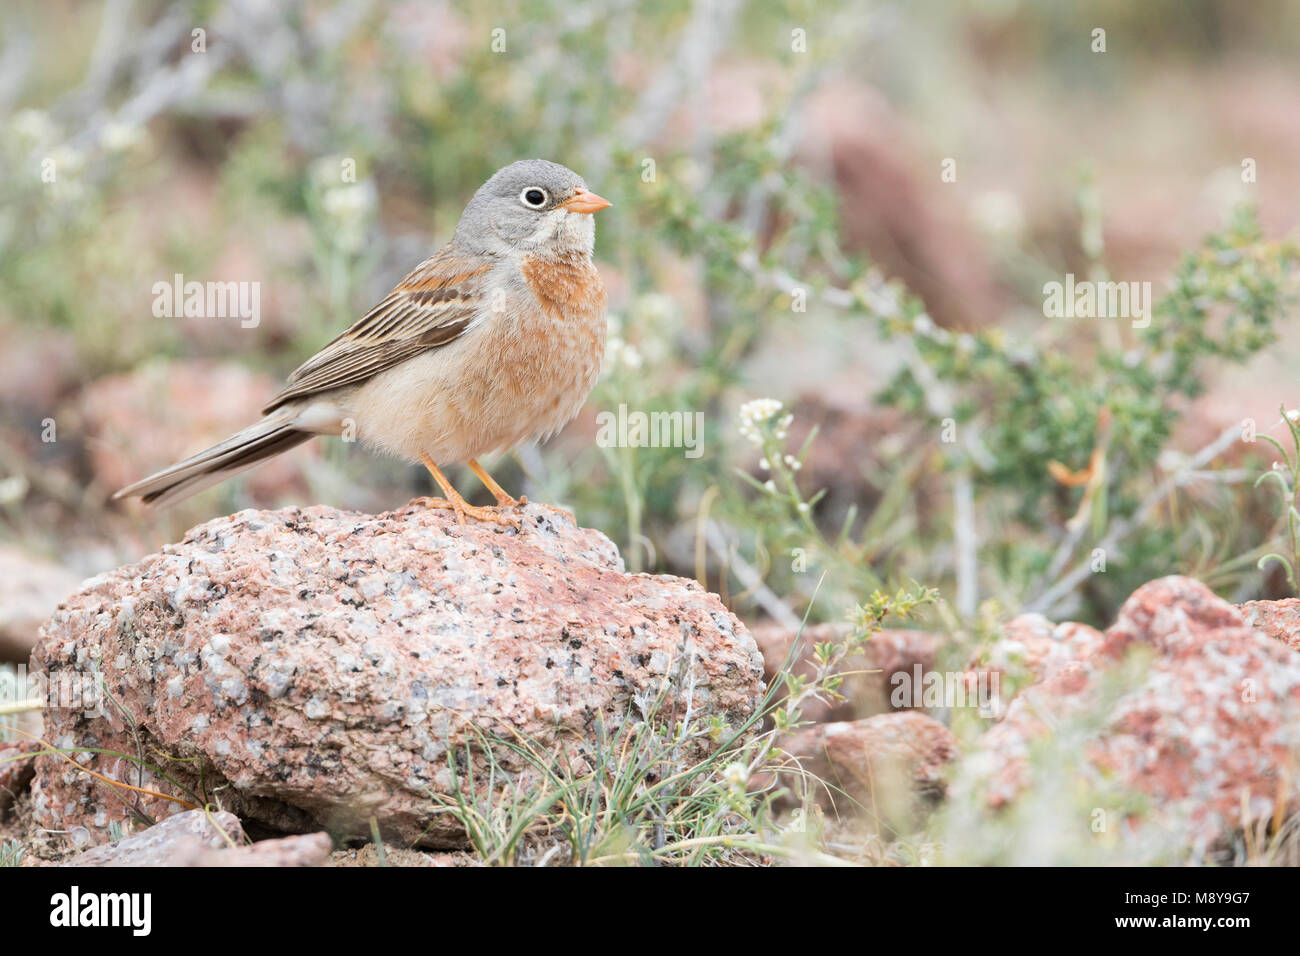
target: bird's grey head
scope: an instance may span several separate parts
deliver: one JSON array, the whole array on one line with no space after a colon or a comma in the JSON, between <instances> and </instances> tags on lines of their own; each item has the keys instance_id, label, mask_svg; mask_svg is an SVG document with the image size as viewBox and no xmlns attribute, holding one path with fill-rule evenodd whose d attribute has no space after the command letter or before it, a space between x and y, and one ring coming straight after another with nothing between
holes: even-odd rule
<instances>
[{"instance_id":1,"label":"bird's grey head","mask_svg":"<svg viewBox=\"0 0 1300 956\"><path fill-rule=\"evenodd\" d=\"M561 255L591 252L594 240L594 212L611 205L608 201L588 190L585 181L570 169L549 161L534 159L518 161L499 170L475 194L462 214L453 239L454 246L467 253L505 254L514 251Z\"/></svg>"}]
</instances>

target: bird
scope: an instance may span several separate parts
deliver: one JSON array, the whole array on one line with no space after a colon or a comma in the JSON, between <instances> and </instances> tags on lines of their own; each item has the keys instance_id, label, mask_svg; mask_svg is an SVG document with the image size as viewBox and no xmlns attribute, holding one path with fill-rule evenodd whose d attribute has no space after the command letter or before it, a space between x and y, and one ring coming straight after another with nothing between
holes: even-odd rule
<instances>
[{"instance_id":1,"label":"bird","mask_svg":"<svg viewBox=\"0 0 1300 956\"><path fill-rule=\"evenodd\" d=\"M468 201L449 242L406 275L376 306L298 367L262 409L262 419L217 444L115 492L113 499L136 497L157 507L173 504L318 436L351 436L375 451L425 465L445 497L425 499L431 507L450 509L462 525L469 519L519 527L515 510L528 502L508 495L477 459L550 437L576 416L599 376L605 349L607 293L593 259L595 213L612 205L568 167L542 159L516 161L493 174ZM441 469L464 462L496 498L496 507L471 506Z\"/></svg>"}]
</instances>

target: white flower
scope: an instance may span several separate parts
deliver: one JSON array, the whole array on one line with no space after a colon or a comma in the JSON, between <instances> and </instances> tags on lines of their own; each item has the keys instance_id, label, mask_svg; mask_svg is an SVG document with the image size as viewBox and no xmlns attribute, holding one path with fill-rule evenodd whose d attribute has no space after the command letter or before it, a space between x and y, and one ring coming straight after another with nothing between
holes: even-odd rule
<instances>
[{"instance_id":1,"label":"white flower","mask_svg":"<svg viewBox=\"0 0 1300 956\"><path fill-rule=\"evenodd\" d=\"M610 366L624 366L631 369L638 369L642 364L642 357L638 349L617 335L609 335L606 340L605 363Z\"/></svg>"},{"instance_id":2,"label":"white flower","mask_svg":"<svg viewBox=\"0 0 1300 956\"><path fill-rule=\"evenodd\" d=\"M929 315L925 313L921 313L915 319L913 325L914 331L918 334L928 336L933 334L936 328L935 324Z\"/></svg>"},{"instance_id":3,"label":"white flower","mask_svg":"<svg viewBox=\"0 0 1300 956\"><path fill-rule=\"evenodd\" d=\"M651 293L639 297L635 306L639 318L647 323L661 322L672 318L676 313L676 303L671 297L663 294Z\"/></svg>"},{"instance_id":4,"label":"white flower","mask_svg":"<svg viewBox=\"0 0 1300 956\"><path fill-rule=\"evenodd\" d=\"M1025 229L1025 220L1018 197L1012 192L994 190L981 193L972 201L972 213L979 227L993 237L1014 240L1019 238Z\"/></svg>"},{"instance_id":5,"label":"white flower","mask_svg":"<svg viewBox=\"0 0 1300 956\"><path fill-rule=\"evenodd\" d=\"M82 152L68 145L64 145L54 149L48 158L53 161L56 176L74 175L84 168L85 158Z\"/></svg>"},{"instance_id":6,"label":"white flower","mask_svg":"<svg viewBox=\"0 0 1300 956\"><path fill-rule=\"evenodd\" d=\"M142 141L143 135L140 127L115 121L111 121L105 125L100 134L100 142L108 152L125 152L133 148Z\"/></svg>"},{"instance_id":7,"label":"white flower","mask_svg":"<svg viewBox=\"0 0 1300 956\"><path fill-rule=\"evenodd\" d=\"M1287 419L1292 422L1296 422L1300 417L1300 409L1287 410L1286 415Z\"/></svg>"},{"instance_id":8,"label":"white flower","mask_svg":"<svg viewBox=\"0 0 1300 956\"><path fill-rule=\"evenodd\" d=\"M768 471L771 469L771 465L768 459L765 457L760 460L759 465L760 469L764 471Z\"/></svg>"},{"instance_id":9,"label":"white flower","mask_svg":"<svg viewBox=\"0 0 1300 956\"><path fill-rule=\"evenodd\" d=\"M339 219L350 220L361 218L373 207L375 198L374 187L370 182L338 185L326 190L322 197L322 207L328 215Z\"/></svg>"},{"instance_id":10,"label":"white flower","mask_svg":"<svg viewBox=\"0 0 1300 956\"><path fill-rule=\"evenodd\" d=\"M787 436L789 426L793 419L792 414L787 414L778 421L774 429L774 436L779 440L784 440Z\"/></svg>"},{"instance_id":11,"label":"white flower","mask_svg":"<svg viewBox=\"0 0 1300 956\"><path fill-rule=\"evenodd\" d=\"M23 475L14 475L0 481L0 503L11 504L21 501L28 491L28 481Z\"/></svg>"},{"instance_id":12,"label":"white flower","mask_svg":"<svg viewBox=\"0 0 1300 956\"><path fill-rule=\"evenodd\" d=\"M740 425L739 430L742 436L752 443L759 446L763 444L762 426L772 421L783 408L782 402L769 398L753 399L743 404L739 410ZM781 426L779 424L777 438L782 437L780 433Z\"/></svg>"},{"instance_id":13,"label":"white flower","mask_svg":"<svg viewBox=\"0 0 1300 956\"><path fill-rule=\"evenodd\" d=\"M1011 344L1006 351L1007 357L1014 363L1024 365L1036 364L1037 358L1037 353L1033 345L1027 343Z\"/></svg>"},{"instance_id":14,"label":"white flower","mask_svg":"<svg viewBox=\"0 0 1300 956\"><path fill-rule=\"evenodd\" d=\"M620 353L620 361L626 366L632 369L637 369L641 367L642 363L642 356L636 346L626 343Z\"/></svg>"},{"instance_id":15,"label":"white flower","mask_svg":"<svg viewBox=\"0 0 1300 956\"><path fill-rule=\"evenodd\" d=\"M780 401L769 398L753 399L743 404L739 411L742 421L761 423L771 420L784 407Z\"/></svg>"},{"instance_id":16,"label":"white flower","mask_svg":"<svg viewBox=\"0 0 1300 956\"><path fill-rule=\"evenodd\" d=\"M737 762L733 762L724 768L722 775L725 782L732 787L744 787L748 781L749 777L749 770L744 764Z\"/></svg>"},{"instance_id":17,"label":"white flower","mask_svg":"<svg viewBox=\"0 0 1300 956\"><path fill-rule=\"evenodd\" d=\"M15 114L11 121L11 128L18 139L25 141L28 147L51 141L57 134L57 127L45 112L32 109L25 109Z\"/></svg>"}]
</instances>

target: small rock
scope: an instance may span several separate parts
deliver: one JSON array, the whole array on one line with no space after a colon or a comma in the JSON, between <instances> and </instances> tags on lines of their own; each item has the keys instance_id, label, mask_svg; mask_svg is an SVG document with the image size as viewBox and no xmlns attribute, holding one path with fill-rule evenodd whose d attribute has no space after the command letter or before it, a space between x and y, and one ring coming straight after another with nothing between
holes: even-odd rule
<instances>
[{"instance_id":1,"label":"small rock","mask_svg":"<svg viewBox=\"0 0 1300 956\"><path fill-rule=\"evenodd\" d=\"M1300 599L1290 598L1274 601L1256 601L1246 602L1238 606L1247 624L1283 642L1296 651L1300 651Z\"/></svg>"},{"instance_id":2,"label":"small rock","mask_svg":"<svg viewBox=\"0 0 1300 956\"><path fill-rule=\"evenodd\" d=\"M222 811L209 814L202 810L192 810L173 815L142 831L125 837L116 843L92 848L65 862L64 866L172 866L183 865L206 852L243 844L245 837L238 819L232 814Z\"/></svg>"},{"instance_id":3,"label":"small rock","mask_svg":"<svg viewBox=\"0 0 1300 956\"><path fill-rule=\"evenodd\" d=\"M63 866L133 867L167 866L172 867L285 867L322 866L328 861L333 843L326 833L305 834L249 844L238 819L229 812L193 810L175 814L140 832L128 836L116 843L93 848L65 862Z\"/></svg>"},{"instance_id":4,"label":"small rock","mask_svg":"<svg viewBox=\"0 0 1300 956\"><path fill-rule=\"evenodd\" d=\"M205 848L180 865L212 867L312 867L325 865L329 860L332 849L332 841L327 833L319 832L259 841L250 845L217 849Z\"/></svg>"},{"instance_id":5,"label":"small rock","mask_svg":"<svg viewBox=\"0 0 1300 956\"><path fill-rule=\"evenodd\" d=\"M821 724L796 732L780 741L780 748L797 760L800 767L829 786L813 781L815 799L822 807L847 815L865 812L902 833L914 828L919 811L931 808L945 793L944 769L958 752L956 740L943 724L919 711L901 711L853 721ZM782 782L789 787L791 778L783 776Z\"/></svg>"},{"instance_id":6,"label":"small rock","mask_svg":"<svg viewBox=\"0 0 1300 956\"><path fill-rule=\"evenodd\" d=\"M997 692L997 700L992 702L989 715L1000 717L1021 688L1055 675L1071 663L1092 653L1105 639L1095 628L1074 622L1055 624L1038 614L1024 614L1007 623L999 639L976 650L967 665L966 680L968 692L982 686Z\"/></svg>"},{"instance_id":7,"label":"small rock","mask_svg":"<svg viewBox=\"0 0 1300 956\"><path fill-rule=\"evenodd\" d=\"M26 664L37 638L39 628L63 599L76 591L81 582L80 577L55 564L45 561L12 546L0 545L0 660Z\"/></svg>"}]
</instances>

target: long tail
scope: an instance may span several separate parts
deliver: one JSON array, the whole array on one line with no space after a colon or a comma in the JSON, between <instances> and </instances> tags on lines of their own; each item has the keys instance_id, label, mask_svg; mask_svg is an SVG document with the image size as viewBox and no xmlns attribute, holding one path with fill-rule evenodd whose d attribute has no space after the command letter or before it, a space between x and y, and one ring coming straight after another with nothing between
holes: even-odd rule
<instances>
[{"instance_id":1,"label":"long tail","mask_svg":"<svg viewBox=\"0 0 1300 956\"><path fill-rule=\"evenodd\" d=\"M145 503L160 506L169 505L225 480L314 437L314 433L294 428L295 413L281 413L272 415L197 454L117 491L112 498L139 496Z\"/></svg>"}]
</instances>

